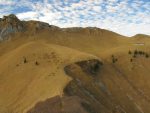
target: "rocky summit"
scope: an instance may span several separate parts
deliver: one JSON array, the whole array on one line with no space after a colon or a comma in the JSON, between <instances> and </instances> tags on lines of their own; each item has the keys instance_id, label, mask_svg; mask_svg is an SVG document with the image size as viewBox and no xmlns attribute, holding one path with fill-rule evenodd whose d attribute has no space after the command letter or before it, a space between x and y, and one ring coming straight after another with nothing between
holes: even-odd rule
<instances>
[{"instance_id":1,"label":"rocky summit","mask_svg":"<svg viewBox=\"0 0 150 113\"><path fill-rule=\"evenodd\" d=\"M10 34L21 32L24 32L29 30L30 32L30 29L38 30L45 29L50 27L54 27L55 26L51 26L47 23L38 21L22 21L17 18L14 14L9 14L11 15L5 16L2 18L0 18L0 38L1 42L3 40L9 39Z\"/></svg>"},{"instance_id":2,"label":"rocky summit","mask_svg":"<svg viewBox=\"0 0 150 113\"><path fill-rule=\"evenodd\" d=\"M15 15L11 14L12 15L5 16L1 19L0 20L0 40L4 40L5 36L7 39L8 34L19 32L21 32L25 30L25 26L24 23L19 20Z\"/></svg>"}]
</instances>

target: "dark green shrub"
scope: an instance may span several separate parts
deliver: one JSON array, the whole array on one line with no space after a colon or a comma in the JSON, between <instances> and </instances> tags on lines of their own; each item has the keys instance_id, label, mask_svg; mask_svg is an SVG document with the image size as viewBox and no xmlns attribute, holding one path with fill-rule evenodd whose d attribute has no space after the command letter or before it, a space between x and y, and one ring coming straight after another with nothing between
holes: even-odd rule
<instances>
[{"instance_id":1,"label":"dark green shrub","mask_svg":"<svg viewBox=\"0 0 150 113\"><path fill-rule=\"evenodd\" d=\"M128 54L132 54L133 53L129 50Z\"/></svg>"},{"instance_id":2,"label":"dark green shrub","mask_svg":"<svg viewBox=\"0 0 150 113\"><path fill-rule=\"evenodd\" d=\"M114 63L118 61L118 59L116 58L112 58L112 63Z\"/></svg>"},{"instance_id":3,"label":"dark green shrub","mask_svg":"<svg viewBox=\"0 0 150 113\"><path fill-rule=\"evenodd\" d=\"M145 57L148 58L149 58L149 54L145 54Z\"/></svg>"},{"instance_id":4,"label":"dark green shrub","mask_svg":"<svg viewBox=\"0 0 150 113\"><path fill-rule=\"evenodd\" d=\"M112 63L115 63L115 61L116 60L112 59Z\"/></svg>"},{"instance_id":5,"label":"dark green shrub","mask_svg":"<svg viewBox=\"0 0 150 113\"><path fill-rule=\"evenodd\" d=\"M38 63L36 60L35 65L39 65L39 61Z\"/></svg>"},{"instance_id":6,"label":"dark green shrub","mask_svg":"<svg viewBox=\"0 0 150 113\"><path fill-rule=\"evenodd\" d=\"M118 60L116 57L115 61L117 62Z\"/></svg>"},{"instance_id":7,"label":"dark green shrub","mask_svg":"<svg viewBox=\"0 0 150 113\"><path fill-rule=\"evenodd\" d=\"M118 61L117 57L116 59L114 55L110 56L112 57L112 63L114 63Z\"/></svg>"},{"instance_id":8,"label":"dark green shrub","mask_svg":"<svg viewBox=\"0 0 150 113\"><path fill-rule=\"evenodd\" d=\"M143 54L143 51L138 51L138 54L141 55Z\"/></svg>"},{"instance_id":9,"label":"dark green shrub","mask_svg":"<svg viewBox=\"0 0 150 113\"><path fill-rule=\"evenodd\" d=\"M134 52L134 55L137 55L138 53L138 51L136 49Z\"/></svg>"},{"instance_id":10,"label":"dark green shrub","mask_svg":"<svg viewBox=\"0 0 150 113\"><path fill-rule=\"evenodd\" d=\"M24 63L27 63L27 60L24 56Z\"/></svg>"}]
</instances>

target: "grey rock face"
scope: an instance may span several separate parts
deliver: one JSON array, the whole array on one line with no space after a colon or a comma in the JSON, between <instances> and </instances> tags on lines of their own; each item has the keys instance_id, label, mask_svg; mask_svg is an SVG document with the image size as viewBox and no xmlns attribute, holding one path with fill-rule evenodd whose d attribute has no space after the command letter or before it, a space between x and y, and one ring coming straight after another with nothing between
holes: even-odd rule
<instances>
[{"instance_id":1,"label":"grey rock face","mask_svg":"<svg viewBox=\"0 0 150 113\"><path fill-rule=\"evenodd\" d=\"M25 26L23 24L15 15L11 14L12 15L5 16L1 19L0 20L0 40L4 40L8 38L9 34L19 32L21 32L25 30Z\"/></svg>"},{"instance_id":2,"label":"grey rock face","mask_svg":"<svg viewBox=\"0 0 150 113\"><path fill-rule=\"evenodd\" d=\"M54 28L54 30L60 28L52 25L49 25L48 23L37 21L35 26L37 30L45 29L49 29L53 30Z\"/></svg>"},{"instance_id":3,"label":"grey rock face","mask_svg":"<svg viewBox=\"0 0 150 113\"><path fill-rule=\"evenodd\" d=\"M89 73L91 75L96 75L100 70L103 64L103 63L96 59L91 59L93 60L88 60L77 62L75 63L80 66L84 72Z\"/></svg>"},{"instance_id":4,"label":"grey rock face","mask_svg":"<svg viewBox=\"0 0 150 113\"><path fill-rule=\"evenodd\" d=\"M7 40L10 36L10 34L21 32L30 31L36 31L44 29L54 30L60 28L52 25L49 25L48 23L37 21L21 21L13 14L9 14L11 15L5 16L2 18L0 18L0 41L5 40Z\"/></svg>"},{"instance_id":5,"label":"grey rock face","mask_svg":"<svg viewBox=\"0 0 150 113\"><path fill-rule=\"evenodd\" d=\"M49 24L47 23L41 22L37 22L36 24L36 28L39 29L49 28Z\"/></svg>"}]
</instances>

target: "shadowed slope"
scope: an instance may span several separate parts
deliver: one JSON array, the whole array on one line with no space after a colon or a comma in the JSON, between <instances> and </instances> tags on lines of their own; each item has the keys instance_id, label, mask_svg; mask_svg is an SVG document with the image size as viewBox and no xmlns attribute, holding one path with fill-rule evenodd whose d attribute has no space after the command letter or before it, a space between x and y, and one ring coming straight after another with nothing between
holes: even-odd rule
<instances>
[{"instance_id":1,"label":"shadowed slope","mask_svg":"<svg viewBox=\"0 0 150 113\"><path fill-rule=\"evenodd\" d=\"M148 81L149 81L150 77L149 77L147 72L149 72L149 67L146 67L150 64L150 60L144 59L135 59L137 60L133 62L138 64L136 64L131 64L124 58L125 60L122 62L128 62L129 64L128 63L126 67L122 63L112 64L108 62L104 62L104 65L100 68L99 69L93 77L93 73L89 73L90 69L94 71L93 68L87 68L86 69L85 65L90 67L87 65L88 61L84 62L78 62L74 64L72 64L66 67L65 68L66 73L74 79L69 83L65 89L65 94L69 96L73 96L75 95L85 100L82 104L85 109L91 113L99 113L97 112L104 113L149 113L150 111L149 107L147 106L150 106L150 96L149 87L150 85ZM130 67L128 66L133 65L134 65L134 69L130 71L128 71ZM141 69L140 65L148 69L145 70ZM147 60L147 63L142 64L143 60ZM84 71L87 70L88 69L88 71Z\"/></svg>"}]
</instances>

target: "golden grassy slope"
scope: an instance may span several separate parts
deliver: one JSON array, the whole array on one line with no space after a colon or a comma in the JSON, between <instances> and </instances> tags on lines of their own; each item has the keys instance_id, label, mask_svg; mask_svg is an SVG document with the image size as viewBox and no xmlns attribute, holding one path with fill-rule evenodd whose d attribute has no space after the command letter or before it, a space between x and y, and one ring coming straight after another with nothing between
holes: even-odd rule
<instances>
[{"instance_id":1,"label":"golden grassy slope","mask_svg":"<svg viewBox=\"0 0 150 113\"><path fill-rule=\"evenodd\" d=\"M20 112L18 113L24 112L38 102L54 96L57 95L62 95L63 93L63 89L66 85L71 79L67 76L65 74L63 70L63 67L69 63L84 59L95 58L94 56L77 51L66 47L55 45L46 44L42 42L36 41L34 42L30 42L22 45L17 48L16 49L4 54L0 58L0 69L1 67L0 74L0 111L1 113L8 112ZM25 64L24 62L24 58L26 58L27 62ZM38 65L35 64L36 60L38 63Z\"/></svg>"},{"instance_id":2,"label":"golden grassy slope","mask_svg":"<svg viewBox=\"0 0 150 113\"><path fill-rule=\"evenodd\" d=\"M136 109L141 109L146 113L150 111L150 109L147 107L149 104L143 95L146 95L146 99L150 97L150 93L149 90L150 86L149 81L150 77L149 76L150 69L149 67L150 63L150 59L146 59L145 57L140 57L133 59L133 62L129 62L132 56L128 54L128 51L137 49L139 50L143 50L149 53L150 51L150 38L141 38L135 37L131 39L114 33L109 31L96 29L92 30L87 28L83 29L79 29L69 28L71 29L57 30L46 30L38 31L34 30L34 32L19 33L14 36L17 37L11 40L13 41L4 42L0 44L0 98L0 112L8 111L21 112L25 112L32 107L38 102L57 95L62 95L65 85L72 79L65 75L63 68L67 65L71 63L85 59L94 58L101 58L104 63L104 67L102 70L100 79L104 82L106 86L112 94L114 98L115 102L117 102L127 110L133 113L140 112ZM129 87L134 88L126 81L129 80L139 91L144 92L140 98L139 94L136 97L133 90L128 90ZM112 64L111 56L113 55L118 58L118 62L116 64ZM129 99L130 96L135 96L136 104L129 104L130 100ZM23 57L27 59L28 63L23 63ZM144 45L134 45L137 43L144 43ZM121 77L122 76L121 72L125 76L127 80ZM106 98L108 95L99 95ZM133 106L138 106L134 108L137 110L132 110ZM36 60L40 65L35 65ZM109 100L104 98L104 102ZM120 86L122 86L120 90Z\"/></svg>"}]
</instances>

